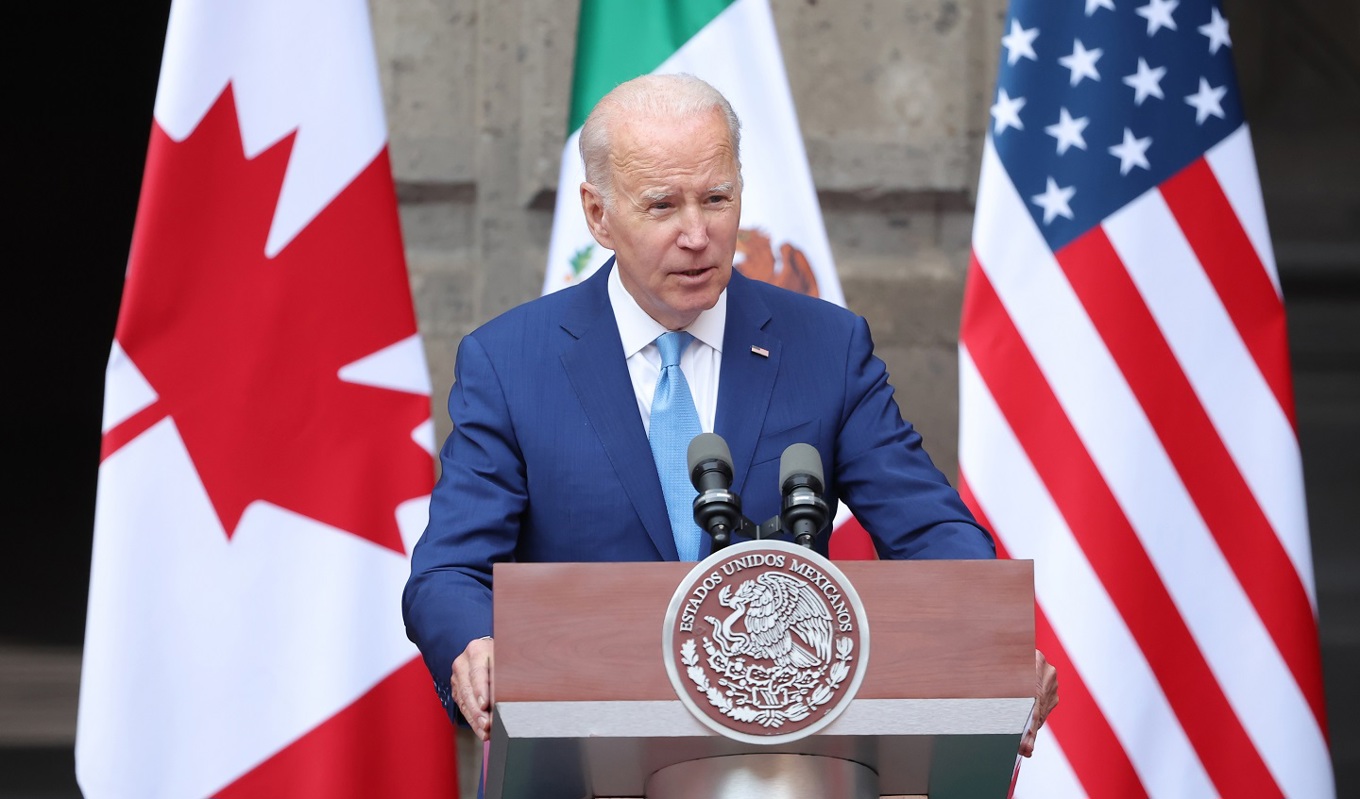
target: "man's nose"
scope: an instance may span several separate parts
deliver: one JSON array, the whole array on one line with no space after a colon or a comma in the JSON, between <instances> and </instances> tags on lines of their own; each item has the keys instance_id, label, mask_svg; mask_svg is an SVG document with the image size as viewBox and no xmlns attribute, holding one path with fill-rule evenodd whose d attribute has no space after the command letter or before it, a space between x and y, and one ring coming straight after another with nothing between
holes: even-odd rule
<instances>
[{"instance_id":1,"label":"man's nose","mask_svg":"<svg viewBox=\"0 0 1360 799\"><path fill-rule=\"evenodd\" d=\"M680 233L677 244L684 249L700 250L707 246L709 239L707 227L707 221L701 211L697 209L687 209L680 215Z\"/></svg>"}]
</instances>

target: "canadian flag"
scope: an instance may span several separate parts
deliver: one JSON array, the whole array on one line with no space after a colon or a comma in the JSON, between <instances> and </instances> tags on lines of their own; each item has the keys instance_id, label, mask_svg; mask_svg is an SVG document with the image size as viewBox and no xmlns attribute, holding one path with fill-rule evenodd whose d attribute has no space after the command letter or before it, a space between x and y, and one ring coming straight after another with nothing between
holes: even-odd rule
<instances>
[{"instance_id":1,"label":"canadian flag","mask_svg":"<svg viewBox=\"0 0 1360 799\"><path fill-rule=\"evenodd\" d=\"M409 571L408 551L423 528L434 470L429 378L406 273L368 9L363 1L174 0L171 10L145 173L120 312L107 373L91 582L76 741L76 776L87 797L452 797L457 789L454 735L400 619L400 593Z\"/></svg>"}]
</instances>

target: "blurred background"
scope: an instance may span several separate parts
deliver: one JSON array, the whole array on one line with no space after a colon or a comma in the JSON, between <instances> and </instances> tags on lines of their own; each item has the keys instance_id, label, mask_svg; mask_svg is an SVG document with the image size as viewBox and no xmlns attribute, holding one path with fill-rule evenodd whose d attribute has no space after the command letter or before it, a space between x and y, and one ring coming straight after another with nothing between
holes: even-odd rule
<instances>
[{"instance_id":1,"label":"blurred background","mask_svg":"<svg viewBox=\"0 0 1360 799\"><path fill-rule=\"evenodd\" d=\"M116 316L148 138L169 2L83 8L24 3L10 31L31 40L6 48L12 188L6 229L17 244L7 261L18 286L7 291L7 350L19 363L7 394L7 506L0 586L0 797L76 797L73 748L98 457L103 375ZM785 63L847 306L868 318L904 407L946 475L956 475L958 323L981 145L986 130L1006 7L1004 0L771 0ZM1339 796L1360 794L1360 457L1360 122L1360 16L1350 0L1225 0L1232 41L1286 303L1315 567L1332 749ZM574 57L577 3L546 0L371 0L411 280L432 374L438 439L448 432L443 406L457 340L476 325L541 291Z\"/></svg>"}]
</instances>

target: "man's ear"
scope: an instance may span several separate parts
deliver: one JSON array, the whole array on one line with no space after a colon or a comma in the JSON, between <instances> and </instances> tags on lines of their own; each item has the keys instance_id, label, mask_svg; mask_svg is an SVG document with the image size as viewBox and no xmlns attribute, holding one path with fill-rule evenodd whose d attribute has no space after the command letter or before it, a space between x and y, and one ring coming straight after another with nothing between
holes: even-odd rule
<instances>
[{"instance_id":1,"label":"man's ear","mask_svg":"<svg viewBox=\"0 0 1360 799\"><path fill-rule=\"evenodd\" d=\"M604 199L600 191L591 183L583 182L580 187L580 193L583 211L588 226L592 235L599 244L606 249L613 250L612 237L605 222L605 212Z\"/></svg>"}]
</instances>

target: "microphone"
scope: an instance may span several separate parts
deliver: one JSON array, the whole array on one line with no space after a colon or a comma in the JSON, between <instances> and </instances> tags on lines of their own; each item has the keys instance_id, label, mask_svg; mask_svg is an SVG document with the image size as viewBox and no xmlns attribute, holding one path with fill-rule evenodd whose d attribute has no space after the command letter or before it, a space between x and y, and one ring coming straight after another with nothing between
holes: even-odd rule
<instances>
[{"instance_id":1,"label":"microphone","mask_svg":"<svg viewBox=\"0 0 1360 799\"><path fill-rule=\"evenodd\" d=\"M785 449L780 459L780 482L783 499L781 514L782 526L793 533L795 543L811 549L813 539L828 524L829 506L822 497L824 483L821 457L814 447L805 443L795 443Z\"/></svg>"},{"instance_id":2,"label":"microphone","mask_svg":"<svg viewBox=\"0 0 1360 799\"><path fill-rule=\"evenodd\" d=\"M694 521L711 536L714 552L730 543L733 529L739 527L742 520L740 498L730 490L733 477L730 449L724 439L714 433L701 433L692 440L686 453L692 483L699 493L693 504Z\"/></svg>"}]
</instances>

